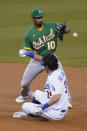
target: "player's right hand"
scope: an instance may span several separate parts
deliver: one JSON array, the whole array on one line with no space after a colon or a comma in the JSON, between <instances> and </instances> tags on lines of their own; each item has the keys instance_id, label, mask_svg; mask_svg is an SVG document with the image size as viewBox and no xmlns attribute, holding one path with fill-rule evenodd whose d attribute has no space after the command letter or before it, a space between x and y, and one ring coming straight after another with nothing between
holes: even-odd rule
<instances>
[{"instance_id":1,"label":"player's right hand","mask_svg":"<svg viewBox=\"0 0 87 131\"><path fill-rule=\"evenodd\" d=\"M34 57L34 53L24 49L20 49L19 52L20 57L24 57L28 56L32 58Z\"/></svg>"}]
</instances>

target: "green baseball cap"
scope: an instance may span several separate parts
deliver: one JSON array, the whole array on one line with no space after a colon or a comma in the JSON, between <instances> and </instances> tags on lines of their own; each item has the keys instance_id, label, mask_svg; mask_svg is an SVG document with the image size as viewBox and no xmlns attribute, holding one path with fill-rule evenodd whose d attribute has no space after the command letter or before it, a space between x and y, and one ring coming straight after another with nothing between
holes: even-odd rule
<instances>
[{"instance_id":1,"label":"green baseball cap","mask_svg":"<svg viewBox=\"0 0 87 131\"><path fill-rule=\"evenodd\" d=\"M44 15L41 9L39 8L34 8L36 9L32 9L31 12L31 17L34 18L43 17Z\"/></svg>"}]
</instances>

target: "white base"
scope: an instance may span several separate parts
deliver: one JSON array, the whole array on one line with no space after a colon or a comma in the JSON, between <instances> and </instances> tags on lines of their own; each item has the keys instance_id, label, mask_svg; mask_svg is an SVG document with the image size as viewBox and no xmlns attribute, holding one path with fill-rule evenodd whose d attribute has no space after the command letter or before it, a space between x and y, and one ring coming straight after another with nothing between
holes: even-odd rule
<instances>
[{"instance_id":1,"label":"white base","mask_svg":"<svg viewBox=\"0 0 87 131\"><path fill-rule=\"evenodd\" d=\"M16 112L13 114L13 118L19 118L28 117L28 113L27 115L26 113L22 111L20 112Z\"/></svg>"}]
</instances>

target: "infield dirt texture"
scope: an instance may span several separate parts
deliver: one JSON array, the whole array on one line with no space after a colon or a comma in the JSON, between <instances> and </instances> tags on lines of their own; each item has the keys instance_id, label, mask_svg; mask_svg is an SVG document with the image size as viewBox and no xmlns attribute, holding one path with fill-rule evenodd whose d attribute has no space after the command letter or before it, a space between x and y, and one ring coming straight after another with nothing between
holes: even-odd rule
<instances>
[{"instance_id":1,"label":"infield dirt texture","mask_svg":"<svg viewBox=\"0 0 87 131\"><path fill-rule=\"evenodd\" d=\"M87 129L87 0L52 0L54 1L48 0L0 0L0 131L37 131L86 131ZM20 58L18 54L19 48L20 50L23 46L24 34L32 24L32 21L30 17L30 10L33 8L41 8L45 14L44 21L48 22L59 22L64 23L65 20L67 20L67 25L71 27L72 32L69 35L65 35L63 42L58 41L58 47L56 53L62 63L68 79L69 87L72 97L72 101L73 109L69 111L64 120L55 122L49 121L45 121L41 118L19 119L13 119L12 116L13 113L21 110L21 104L15 103L15 98L19 95L20 91L20 82L24 71L30 59L28 58ZM44 71L31 83L32 90L40 89L42 90L46 80L47 75ZM77 39L72 37L73 32L78 32L79 36Z\"/></svg>"}]
</instances>

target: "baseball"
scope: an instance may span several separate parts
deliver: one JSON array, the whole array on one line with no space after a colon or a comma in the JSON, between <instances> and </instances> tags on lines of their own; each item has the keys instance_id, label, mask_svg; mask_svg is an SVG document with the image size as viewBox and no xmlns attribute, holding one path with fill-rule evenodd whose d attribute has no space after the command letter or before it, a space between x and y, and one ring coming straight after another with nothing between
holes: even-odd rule
<instances>
[{"instance_id":1,"label":"baseball","mask_svg":"<svg viewBox=\"0 0 87 131\"><path fill-rule=\"evenodd\" d=\"M73 37L78 37L78 33L74 32L76 33L73 33Z\"/></svg>"}]
</instances>

